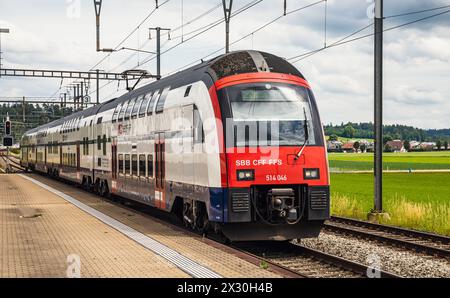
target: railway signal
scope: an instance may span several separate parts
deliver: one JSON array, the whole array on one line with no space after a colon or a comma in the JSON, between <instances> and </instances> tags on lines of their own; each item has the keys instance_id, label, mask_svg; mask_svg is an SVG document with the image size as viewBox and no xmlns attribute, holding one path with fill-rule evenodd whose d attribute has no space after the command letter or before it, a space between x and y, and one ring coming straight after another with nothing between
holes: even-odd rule
<instances>
[{"instance_id":1,"label":"railway signal","mask_svg":"<svg viewBox=\"0 0 450 298\"><path fill-rule=\"evenodd\" d=\"M13 139L11 135L11 122L9 118L9 116L8 114L6 120L4 124L5 130L5 135L3 138L3 146L7 147L7 156L9 156L9 146L10 148L13 144ZM9 161L7 158L6 163L6 171L9 172Z\"/></svg>"},{"instance_id":2,"label":"railway signal","mask_svg":"<svg viewBox=\"0 0 450 298\"><path fill-rule=\"evenodd\" d=\"M5 134L6 136L10 136L11 134L11 122L9 119L5 121Z\"/></svg>"}]
</instances>

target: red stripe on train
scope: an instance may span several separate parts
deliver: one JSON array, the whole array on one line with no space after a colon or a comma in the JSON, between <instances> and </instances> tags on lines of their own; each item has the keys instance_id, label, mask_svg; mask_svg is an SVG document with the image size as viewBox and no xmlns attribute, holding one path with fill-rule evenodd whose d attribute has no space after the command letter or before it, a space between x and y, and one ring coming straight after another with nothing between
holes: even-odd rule
<instances>
[{"instance_id":1,"label":"red stripe on train","mask_svg":"<svg viewBox=\"0 0 450 298\"><path fill-rule=\"evenodd\" d=\"M225 151L223 129L223 125L220 107L217 95L217 91L214 85L212 85L209 90L209 92L213 108L216 121L216 127L219 146L221 181L221 187L227 187L228 183L227 182L227 169Z\"/></svg>"},{"instance_id":2,"label":"red stripe on train","mask_svg":"<svg viewBox=\"0 0 450 298\"><path fill-rule=\"evenodd\" d=\"M217 90L230 86L238 84L252 83L265 82L277 82L293 84L302 86L307 88L311 88L310 87L307 81L297 76L287 74L264 72L259 72L255 73L251 73L239 74L225 77L215 82L215 86Z\"/></svg>"}]
</instances>

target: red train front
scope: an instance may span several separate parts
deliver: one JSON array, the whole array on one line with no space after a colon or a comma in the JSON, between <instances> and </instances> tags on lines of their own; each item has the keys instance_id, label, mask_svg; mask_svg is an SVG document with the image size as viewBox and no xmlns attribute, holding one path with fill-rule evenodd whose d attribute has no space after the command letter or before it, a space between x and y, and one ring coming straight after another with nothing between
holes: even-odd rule
<instances>
[{"instance_id":1,"label":"red train front","mask_svg":"<svg viewBox=\"0 0 450 298\"><path fill-rule=\"evenodd\" d=\"M282 240L317 236L325 219L329 219L330 211L329 178L327 156L322 125L314 97L309 85L302 75L283 60L276 63L283 72L264 71L234 74L218 79L214 85L216 91L224 133L223 137L225 150L221 156L221 168L227 188L228 208L224 214L227 224L223 225L222 229L226 236L233 240Z\"/></svg>"}]
</instances>

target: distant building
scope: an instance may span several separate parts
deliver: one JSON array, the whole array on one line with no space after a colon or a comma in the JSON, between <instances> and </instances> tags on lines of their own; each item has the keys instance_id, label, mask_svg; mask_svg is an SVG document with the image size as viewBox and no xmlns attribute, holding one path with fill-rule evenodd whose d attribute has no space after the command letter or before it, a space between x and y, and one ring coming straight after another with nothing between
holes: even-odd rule
<instances>
[{"instance_id":1,"label":"distant building","mask_svg":"<svg viewBox=\"0 0 450 298\"><path fill-rule=\"evenodd\" d=\"M436 143L434 142L422 142L420 145L421 150L426 151L431 151L436 147Z\"/></svg>"},{"instance_id":2,"label":"distant building","mask_svg":"<svg viewBox=\"0 0 450 298\"><path fill-rule=\"evenodd\" d=\"M419 150L421 149L420 144L422 144L418 141L410 141L410 150Z\"/></svg>"},{"instance_id":3,"label":"distant building","mask_svg":"<svg viewBox=\"0 0 450 298\"><path fill-rule=\"evenodd\" d=\"M347 142L342 145L342 151L344 152L351 153L355 152L355 148L352 146L354 146L354 142Z\"/></svg>"},{"instance_id":4,"label":"distant building","mask_svg":"<svg viewBox=\"0 0 450 298\"><path fill-rule=\"evenodd\" d=\"M389 141L385 144L388 145L393 152L405 152L406 150L404 149L403 142L402 140L392 140L394 141Z\"/></svg>"}]
</instances>

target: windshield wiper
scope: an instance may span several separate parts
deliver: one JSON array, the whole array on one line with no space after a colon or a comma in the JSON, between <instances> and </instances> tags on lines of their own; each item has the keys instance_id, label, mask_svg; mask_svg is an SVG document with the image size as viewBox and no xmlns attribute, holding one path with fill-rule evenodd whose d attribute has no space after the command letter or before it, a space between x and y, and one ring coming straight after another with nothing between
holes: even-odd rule
<instances>
[{"instance_id":1,"label":"windshield wiper","mask_svg":"<svg viewBox=\"0 0 450 298\"><path fill-rule=\"evenodd\" d=\"M301 155L306 146L306 142L307 143L309 139L308 125L307 121L308 123L307 115L305 107L303 107L304 117L304 130L305 140L302 146L299 151L296 155L294 159L294 160L298 160L298 159Z\"/></svg>"}]
</instances>

